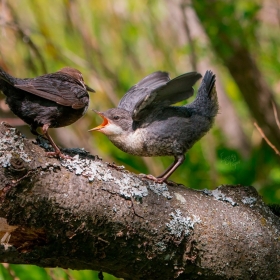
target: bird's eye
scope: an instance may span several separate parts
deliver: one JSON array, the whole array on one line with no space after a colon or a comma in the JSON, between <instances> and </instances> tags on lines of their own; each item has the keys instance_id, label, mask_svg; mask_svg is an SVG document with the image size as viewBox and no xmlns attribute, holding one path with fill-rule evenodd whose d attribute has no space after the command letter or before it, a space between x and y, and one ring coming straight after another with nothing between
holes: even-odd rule
<instances>
[{"instance_id":1,"label":"bird's eye","mask_svg":"<svg viewBox=\"0 0 280 280\"><path fill-rule=\"evenodd\" d=\"M114 116L113 119L115 120L117 120L121 117L117 116Z\"/></svg>"}]
</instances>

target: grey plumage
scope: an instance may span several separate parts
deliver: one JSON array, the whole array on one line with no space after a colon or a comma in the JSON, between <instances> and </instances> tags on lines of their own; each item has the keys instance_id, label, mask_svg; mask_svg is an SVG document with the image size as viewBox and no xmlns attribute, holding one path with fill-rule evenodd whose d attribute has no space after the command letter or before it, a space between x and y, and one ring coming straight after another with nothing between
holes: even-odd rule
<instances>
[{"instance_id":1,"label":"grey plumage","mask_svg":"<svg viewBox=\"0 0 280 280\"><path fill-rule=\"evenodd\" d=\"M117 147L126 152L134 155L143 156L166 156L171 155L175 157L175 161L158 179L152 178L159 182L165 181L176 169L184 160L184 155L193 145L197 141L211 128L218 110L218 104L215 86L215 76L211 71L207 71L199 88L196 99L191 103L184 106L170 106L170 105L189 97L194 93L192 87L201 76L200 74L193 72L184 74L170 81L167 73L163 72L156 72L148 76L131 88L121 100L117 108L110 109L100 114L104 120L103 124L92 130L98 130L106 135Z\"/></svg>"},{"instance_id":2,"label":"grey plumage","mask_svg":"<svg viewBox=\"0 0 280 280\"><path fill-rule=\"evenodd\" d=\"M153 73L146 77L137 84L132 87L119 102L118 108L121 108L131 112L132 119L135 121L138 121L144 118L148 114L155 109L159 110L160 109L176 103L186 99L192 96L194 91L192 87L198 79L202 77L199 73L195 72L186 73L175 78L170 80L168 73L159 71Z\"/></svg>"},{"instance_id":3,"label":"grey plumage","mask_svg":"<svg viewBox=\"0 0 280 280\"><path fill-rule=\"evenodd\" d=\"M127 93L123 96L118 105L118 108L121 108L125 110L130 111L132 112L136 104L140 101L144 99L148 92L152 92L151 91L164 85L168 82L170 81L169 74L165 72L157 71L147 76L138 83L130 88Z\"/></svg>"}]
</instances>

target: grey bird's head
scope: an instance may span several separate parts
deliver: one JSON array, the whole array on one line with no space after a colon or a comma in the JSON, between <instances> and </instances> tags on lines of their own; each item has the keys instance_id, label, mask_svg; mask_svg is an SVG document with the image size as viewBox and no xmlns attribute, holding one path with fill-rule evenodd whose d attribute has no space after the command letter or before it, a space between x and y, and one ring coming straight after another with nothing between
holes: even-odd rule
<instances>
[{"instance_id":1,"label":"grey bird's head","mask_svg":"<svg viewBox=\"0 0 280 280\"><path fill-rule=\"evenodd\" d=\"M113 108L103 112L99 112L95 110L92 111L94 111L103 118L103 123L98 126L88 131L98 131L108 136L116 136L124 134L132 129L132 125L133 121L129 112L123 109L119 108Z\"/></svg>"},{"instance_id":2,"label":"grey bird's head","mask_svg":"<svg viewBox=\"0 0 280 280\"><path fill-rule=\"evenodd\" d=\"M67 66L57 71L70 76L79 82L80 85L88 91L92 92L96 92L94 90L85 84L82 74L80 71L74 68L70 67Z\"/></svg>"}]
</instances>

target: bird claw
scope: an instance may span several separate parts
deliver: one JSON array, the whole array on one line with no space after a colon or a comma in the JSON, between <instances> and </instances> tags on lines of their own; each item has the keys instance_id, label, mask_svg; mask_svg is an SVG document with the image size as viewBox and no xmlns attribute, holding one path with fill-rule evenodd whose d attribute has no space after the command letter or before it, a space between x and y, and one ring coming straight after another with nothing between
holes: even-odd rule
<instances>
[{"instance_id":1,"label":"bird claw","mask_svg":"<svg viewBox=\"0 0 280 280\"><path fill-rule=\"evenodd\" d=\"M142 177L153 181L160 184L164 183L165 179L166 178L158 178L150 174L146 175L145 175Z\"/></svg>"},{"instance_id":2,"label":"bird claw","mask_svg":"<svg viewBox=\"0 0 280 280\"><path fill-rule=\"evenodd\" d=\"M45 156L46 155L48 157L56 157L64 159L72 159L72 157L64 154L62 153L60 152L62 151L58 151L56 152L46 152Z\"/></svg>"}]
</instances>

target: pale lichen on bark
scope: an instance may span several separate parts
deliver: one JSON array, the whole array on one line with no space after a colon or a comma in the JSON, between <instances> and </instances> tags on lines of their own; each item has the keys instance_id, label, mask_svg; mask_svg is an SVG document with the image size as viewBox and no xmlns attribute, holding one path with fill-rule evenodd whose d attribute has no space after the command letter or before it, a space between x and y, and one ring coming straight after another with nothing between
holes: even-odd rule
<instances>
[{"instance_id":1,"label":"pale lichen on bark","mask_svg":"<svg viewBox=\"0 0 280 280\"><path fill-rule=\"evenodd\" d=\"M2 167L6 167L10 166L10 161L12 157L13 153L17 153L19 157L27 163L31 161L31 160L26 152L25 153L24 146L23 137L22 135L18 133L16 129L11 127L11 128L7 129L4 135L1 136L0 143L0 163Z\"/></svg>"},{"instance_id":2,"label":"pale lichen on bark","mask_svg":"<svg viewBox=\"0 0 280 280\"><path fill-rule=\"evenodd\" d=\"M197 191L177 185L157 184L113 165L108 164L80 149L70 150L73 160L63 161L45 157L45 151L38 145L20 135L18 131L4 124L0 124L0 174L1 190L0 217L6 220L10 234L8 252L5 246L0 247L0 261L15 263L31 263L43 266L58 266L75 269L99 269L126 279L182 279L190 278L205 279L274 279L280 270L279 258L280 246L280 221L263 202L254 188L238 186L221 186L215 191ZM6 227L0 233L4 236Z\"/></svg>"},{"instance_id":3,"label":"pale lichen on bark","mask_svg":"<svg viewBox=\"0 0 280 280\"><path fill-rule=\"evenodd\" d=\"M178 238L179 238L183 235L188 236L194 228L195 223L200 223L201 221L198 217L194 215L193 217L184 217L179 209L176 209L174 214L173 212L170 214L171 218L170 222L166 223L166 225L170 233L171 234Z\"/></svg>"}]
</instances>

